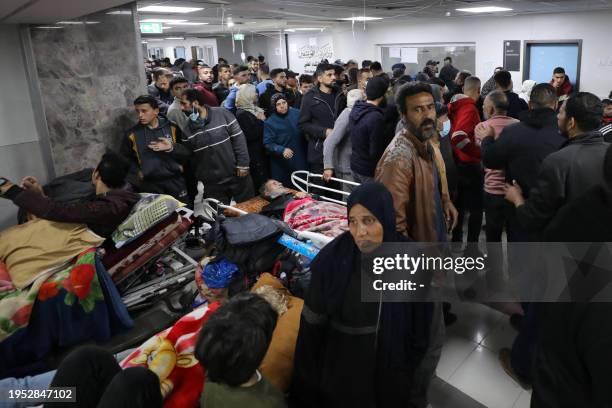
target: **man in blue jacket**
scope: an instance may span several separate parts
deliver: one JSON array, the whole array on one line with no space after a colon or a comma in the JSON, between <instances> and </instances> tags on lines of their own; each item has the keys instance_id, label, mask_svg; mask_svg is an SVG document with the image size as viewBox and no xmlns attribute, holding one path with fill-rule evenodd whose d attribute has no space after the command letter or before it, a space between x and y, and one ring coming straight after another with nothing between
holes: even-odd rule
<instances>
[{"instance_id":1,"label":"man in blue jacket","mask_svg":"<svg viewBox=\"0 0 612 408\"><path fill-rule=\"evenodd\" d=\"M383 77L376 77L369 80L366 86L366 102L360 101L355 103L349 118L349 129L352 147L351 160L351 169L356 182L363 183L373 179L377 164L386 148L384 111L381 106L386 102L386 95L389 85L388 80Z\"/></svg>"}]
</instances>

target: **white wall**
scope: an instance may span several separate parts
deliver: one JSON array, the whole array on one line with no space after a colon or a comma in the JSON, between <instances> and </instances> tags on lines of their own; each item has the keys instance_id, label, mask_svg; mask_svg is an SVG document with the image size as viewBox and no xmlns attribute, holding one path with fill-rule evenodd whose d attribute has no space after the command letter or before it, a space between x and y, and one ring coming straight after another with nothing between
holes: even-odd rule
<instances>
[{"instance_id":1,"label":"white wall","mask_svg":"<svg viewBox=\"0 0 612 408\"><path fill-rule=\"evenodd\" d=\"M4 56L0 67L0 77L4 78L0 94L0 177L5 177L15 182L19 183L24 176L31 175L36 177L43 183L47 181L48 175L42 155L32 102L29 90L29 85L26 73L24 56L22 52L20 33L17 25L0 24L0 55ZM17 207L7 200L0 199L0 230L16 223Z\"/></svg>"},{"instance_id":2,"label":"white wall","mask_svg":"<svg viewBox=\"0 0 612 408\"><path fill-rule=\"evenodd\" d=\"M612 88L612 47L609 43L612 39L612 12L597 12L595 13L577 13L500 17L445 18L429 20L413 20L393 23L373 24L367 25L364 33L362 26L356 24L354 37L349 25L344 25L333 30L334 59L339 58L345 61L353 57L359 61L363 59L379 59L377 44L405 43L476 42L476 75L485 80L490 77L494 68L499 65L503 65L503 40L546 40L583 39L580 90L594 93L601 97L607 96ZM520 86L523 72L513 73L515 88Z\"/></svg>"},{"instance_id":3,"label":"white wall","mask_svg":"<svg viewBox=\"0 0 612 408\"><path fill-rule=\"evenodd\" d=\"M186 58L187 60L191 59L191 46L208 47L213 47L214 61L215 65L219 56L218 52L217 41L215 38L197 38L185 37L185 40L174 40L152 41L148 40L147 49L154 48L164 48L164 56L170 58L171 62L175 61L174 52L174 48L179 47L185 47Z\"/></svg>"},{"instance_id":4,"label":"white wall","mask_svg":"<svg viewBox=\"0 0 612 408\"><path fill-rule=\"evenodd\" d=\"M232 38L229 34L217 39L218 49L219 56L227 59L230 64L235 63L242 64L240 54L244 51L245 57L251 55L256 57L260 54L264 55L268 64L271 69L278 68L286 68L286 55L284 36L280 40L278 34L266 36L254 34L245 34L245 39L242 41L234 41L234 46L232 50Z\"/></svg>"}]
</instances>

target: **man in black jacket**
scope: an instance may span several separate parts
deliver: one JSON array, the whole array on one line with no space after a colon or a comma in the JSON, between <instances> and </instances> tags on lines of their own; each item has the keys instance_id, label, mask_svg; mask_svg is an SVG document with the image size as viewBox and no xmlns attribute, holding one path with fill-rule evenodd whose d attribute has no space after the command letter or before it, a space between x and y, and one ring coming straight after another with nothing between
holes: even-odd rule
<instances>
[{"instance_id":1,"label":"man in black jacket","mask_svg":"<svg viewBox=\"0 0 612 408\"><path fill-rule=\"evenodd\" d=\"M454 81L459 71L459 70L455 68L452 64L452 58L448 56L444 60L444 65L440 71L439 78L444 81L447 88L451 90Z\"/></svg>"},{"instance_id":2,"label":"man in black jacket","mask_svg":"<svg viewBox=\"0 0 612 408\"><path fill-rule=\"evenodd\" d=\"M259 97L259 105L264 111L267 118L273 113L273 109L271 107L271 99L273 95L280 93L284 94L288 104L292 107L294 107L295 100L295 96L293 92L286 88L287 80L286 72L281 68L275 68L269 73L273 83L268 85L264 93Z\"/></svg>"},{"instance_id":3,"label":"man in black jacket","mask_svg":"<svg viewBox=\"0 0 612 408\"><path fill-rule=\"evenodd\" d=\"M134 102L134 106L139 118L139 123L128 131L121 146L121 153L131 161L133 169L138 173L139 189L143 192L172 195L177 199L185 203L190 203L184 176L184 162L179 162L174 156L155 150L156 143L160 140L167 139L174 143L182 139L182 132L178 126L159 113L158 101L150 95L141 95Z\"/></svg>"},{"instance_id":4,"label":"man in black jacket","mask_svg":"<svg viewBox=\"0 0 612 408\"><path fill-rule=\"evenodd\" d=\"M513 85L510 72L504 70L500 70L494 74L494 80L497 89L505 93L508 100L507 116L517 119L519 118L520 113L529 109L527 103L512 91Z\"/></svg>"},{"instance_id":5,"label":"man in black jacket","mask_svg":"<svg viewBox=\"0 0 612 408\"><path fill-rule=\"evenodd\" d=\"M351 169L356 182L363 183L373 179L376 166L387 146L385 135L385 124L384 111L381 106L385 100L385 95L390 84L384 77L376 77L369 80L366 87L366 101L360 101L356 102L349 117L349 134L352 148L351 157Z\"/></svg>"},{"instance_id":6,"label":"man in black jacket","mask_svg":"<svg viewBox=\"0 0 612 408\"><path fill-rule=\"evenodd\" d=\"M303 96L300 112L299 127L303 132L308 142L307 157L310 172L317 174L323 174L323 143L326 137L330 135L333 129L335 120L346 106L346 98L342 98L342 93L333 86L335 79L335 69L333 65L329 64L318 64L315 74L319 83L309 92Z\"/></svg>"},{"instance_id":7,"label":"man in black jacket","mask_svg":"<svg viewBox=\"0 0 612 408\"><path fill-rule=\"evenodd\" d=\"M475 134L482 141L481 148L481 155L484 166L493 169L502 169L506 171L506 181L516 180L527 197L531 188L534 184L542 162L548 155L556 151L561 147L565 140L559 133L556 114L557 97L554 88L547 84L539 84L534 87L529 104L530 109L522 114L520 123L510 125L505 128L496 140L493 129L482 126L477 126ZM525 231L516 220L515 210L509 205L507 232L509 241L529 241Z\"/></svg>"}]
</instances>

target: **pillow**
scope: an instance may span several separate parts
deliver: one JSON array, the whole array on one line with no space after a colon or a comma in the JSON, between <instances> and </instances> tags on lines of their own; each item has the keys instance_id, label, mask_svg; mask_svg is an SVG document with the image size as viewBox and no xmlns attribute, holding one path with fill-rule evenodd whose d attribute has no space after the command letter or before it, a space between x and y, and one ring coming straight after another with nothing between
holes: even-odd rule
<instances>
[{"instance_id":1,"label":"pillow","mask_svg":"<svg viewBox=\"0 0 612 408\"><path fill-rule=\"evenodd\" d=\"M112 234L112 239L115 243L116 248L120 248L125 245L135 240L150 228L162 221L179 208L185 205L169 195L165 195L141 193L141 198L134 206L127 219L122 222Z\"/></svg>"},{"instance_id":2,"label":"pillow","mask_svg":"<svg viewBox=\"0 0 612 408\"><path fill-rule=\"evenodd\" d=\"M86 226L81 224L63 223L50 221L42 219L36 219L26 223L12 227L0 233L0 260L5 263L14 286L19 289L25 288L40 276L70 260L80 253L90 248L99 246L104 242L103 238L88 230Z\"/></svg>"}]
</instances>

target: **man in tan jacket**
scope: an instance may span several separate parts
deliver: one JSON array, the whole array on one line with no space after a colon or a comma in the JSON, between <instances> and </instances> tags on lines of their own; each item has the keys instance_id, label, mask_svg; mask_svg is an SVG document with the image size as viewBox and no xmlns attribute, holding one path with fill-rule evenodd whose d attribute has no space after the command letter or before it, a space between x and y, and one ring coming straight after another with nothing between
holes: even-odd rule
<instances>
[{"instance_id":1,"label":"man in tan jacket","mask_svg":"<svg viewBox=\"0 0 612 408\"><path fill-rule=\"evenodd\" d=\"M396 213L396 226L398 231L417 241L426 242L446 241L446 231L456 223L457 213L447 195L441 195L439 172L433 157L433 149L427 141L436 134L436 111L431 86L425 83L409 83L399 89L396 96L396 102L406 127L398 132L385 151L376 168L375 179L385 185L392 194Z\"/></svg>"}]
</instances>

